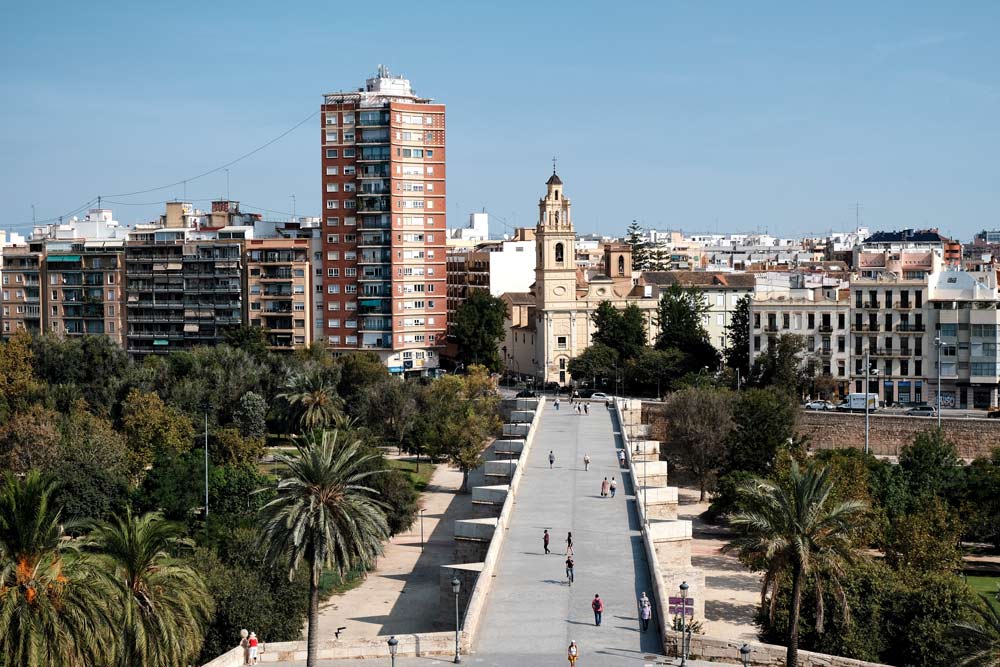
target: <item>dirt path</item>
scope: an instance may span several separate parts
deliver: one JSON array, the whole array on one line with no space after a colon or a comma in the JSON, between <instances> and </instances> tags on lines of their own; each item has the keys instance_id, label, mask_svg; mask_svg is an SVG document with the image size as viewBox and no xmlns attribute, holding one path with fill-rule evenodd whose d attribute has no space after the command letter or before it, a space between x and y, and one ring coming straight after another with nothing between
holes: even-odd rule
<instances>
[{"instance_id":1,"label":"dirt path","mask_svg":"<svg viewBox=\"0 0 1000 667\"><path fill-rule=\"evenodd\" d=\"M408 532L395 536L386 544L384 556L378 560L377 566L359 586L341 595L333 596L320 606L320 641L333 638L337 628L344 627L341 636L354 638L433 631L439 599L439 566L452 562L454 557L453 527L455 518L471 516L471 496L456 493L462 482L462 473L442 463L437 468L418 504L423 509L423 532L426 542L421 549L420 519L416 521Z\"/></svg>"},{"instance_id":2,"label":"dirt path","mask_svg":"<svg viewBox=\"0 0 1000 667\"><path fill-rule=\"evenodd\" d=\"M721 553L721 549L728 539L724 528L707 524L698 516L708 509L709 502L698 503L698 488L680 487L679 492L678 518L691 520L693 524L692 565L704 570L706 578L705 634L735 641L756 641L756 628L752 622L759 604L761 580L760 574L748 572L734 556Z\"/></svg>"}]
</instances>

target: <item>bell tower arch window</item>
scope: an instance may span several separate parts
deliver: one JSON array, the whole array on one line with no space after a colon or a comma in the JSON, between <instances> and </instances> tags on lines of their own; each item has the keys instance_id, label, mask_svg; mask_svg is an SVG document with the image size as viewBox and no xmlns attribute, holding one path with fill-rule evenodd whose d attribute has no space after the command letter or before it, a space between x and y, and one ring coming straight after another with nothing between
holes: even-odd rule
<instances>
[{"instance_id":1,"label":"bell tower arch window","mask_svg":"<svg viewBox=\"0 0 1000 667\"><path fill-rule=\"evenodd\" d=\"M555 246L555 260L558 264L562 264L564 261L564 247L563 243L557 243Z\"/></svg>"},{"instance_id":2,"label":"bell tower arch window","mask_svg":"<svg viewBox=\"0 0 1000 667\"><path fill-rule=\"evenodd\" d=\"M618 275L625 275L625 265L623 256L618 256Z\"/></svg>"}]
</instances>

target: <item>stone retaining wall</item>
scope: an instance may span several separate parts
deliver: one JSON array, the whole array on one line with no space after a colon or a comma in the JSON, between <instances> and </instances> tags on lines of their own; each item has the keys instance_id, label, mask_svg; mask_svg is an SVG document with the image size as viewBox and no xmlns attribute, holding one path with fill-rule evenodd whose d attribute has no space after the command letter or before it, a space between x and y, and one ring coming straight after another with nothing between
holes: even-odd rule
<instances>
[{"instance_id":1,"label":"stone retaining wall","mask_svg":"<svg viewBox=\"0 0 1000 667\"><path fill-rule=\"evenodd\" d=\"M865 418L863 413L846 413L802 410L798 417L797 434L808 437L811 450L851 447L858 449L864 449ZM903 446L911 443L916 434L937 427L937 418L908 416L878 412L870 413L870 449L877 456L898 456ZM993 448L1000 446L1000 419L960 418L942 417L942 428L949 439L954 442L960 457L969 460L990 455ZM653 424L652 436L663 439L661 420L666 416L666 406L661 403L645 402L642 410L643 420Z\"/></svg>"}]
</instances>

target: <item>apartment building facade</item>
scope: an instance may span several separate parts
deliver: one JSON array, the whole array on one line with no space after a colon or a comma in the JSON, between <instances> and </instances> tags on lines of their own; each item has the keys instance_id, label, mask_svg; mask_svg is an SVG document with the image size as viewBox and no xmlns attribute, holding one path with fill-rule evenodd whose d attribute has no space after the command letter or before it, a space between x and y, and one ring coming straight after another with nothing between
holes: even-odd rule
<instances>
[{"instance_id":1,"label":"apartment building facade","mask_svg":"<svg viewBox=\"0 0 1000 667\"><path fill-rule=\"evenodd\" d=\"M2 334L7 337L20 329L35 333L47 332L68 336L105 335L121 345L123 338L123 268L124 244L120 241L70 241L40 240L4 249L6 265L2 281Z\"/></svg>"},{"instance_id":2,"label":"apartment building facade","mask_svg":"<svg viewBox=\"0 0 1000 667\"><path fill-rule=\"evenodd\" d=\"M806 287L783 291L771 290L754 296L750 303L750 354L751 364L777 342L779 336L790 334L802 337L805 344L802 361L816 375L829 378L836 394L842 395L849 392L852 374L850 348L850 305L847 293L834 288Z\"/></svg>"},{"instance_id":3,"label":"apartment building facade","mask_svg":"<svg viewBox=\"0 0 1000 667\"><path fill-rule=\"evenodd\" d=\"M447 318L445 144L445 106L415 95L407 79L391 76L383 66L359 91L326 94L321 109L324 263L323 290L325 342L334 351L368 350L377 352L393 373L426 373L438 367L438 353L444 344Z\"/></svg>"},{"instance_id":4,"label":"apartment building facade","mask_svg":"<svg viewBox=\"0 0 1000 667\"><path fill-rule=\"evenodd\" d=\"M251 239L246 241L246 263L247 285L245 292L249 303L249 325L266 328L270 349L279 350L308 346L312 341L311 274L310 239L305 238L289 239Z\"/></svg>"}]
</instances>

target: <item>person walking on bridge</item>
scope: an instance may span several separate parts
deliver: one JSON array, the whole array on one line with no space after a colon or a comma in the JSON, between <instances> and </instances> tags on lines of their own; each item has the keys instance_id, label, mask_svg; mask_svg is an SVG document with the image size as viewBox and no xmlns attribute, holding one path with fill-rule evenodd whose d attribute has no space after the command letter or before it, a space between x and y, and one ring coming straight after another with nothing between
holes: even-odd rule
<instances>
[{"instance_id":1,"label":"person walking on bridge","mask_svg":"<svg viewBox=\"0 0 1000 667\"><path fill-rule=\"evenodd\" d=\"M604 609L604 605L603 601L598 594L595 594L592 604L592 609L594 613L595 621L595 626L600 626Z\"/></svg>"},{"instance_id":2,"label":"person walking on bridge","mask_svg":"<svg viewBox=\"0 0 1000 667\"><path fill-rule=\"evenodd\" d=\"M585 454L584 458L585 470L585 471L589 471L589 466L591 462L591 458L590 458L589 454Z\"/></svg>"},{"instance_id":3,"label":"person walking on bridge","mask_svg":"<svg viewBox=\"0 0 1000 667\"><path fill-rule=\"evenodd\" d=\"M570 667L575 667L578 654L578 648L576 642L571 640L568 649L567 655Z\"/></svg>"},{"instance_id":4,"label":"person walking on bridge","mask_svg":"<svg viewBox=\"0 0 1000 667\"><path fill-rule=\"evenodd\" d=\"M651 603L644 590L639 601L640 611L640 618L642 626L642 632L647 632L651 618L652 609L651 608Z\"/></svg>"},{"instance_id":5,"label":"person walking on bridge","mask_svg":"<svg viewBox=\"0 0 1000 667\"><path fill-rule=\"evenodd\" d=\"M567 547L566 552L567 555L574 555L572 533L569 531L566 540Z\"/></svg>"},{"instance_id":6,"label":"person walking on bridge","mask_svg":"<svg viewBox=\"0 0 1000 667\"><path fill-rule=\"evenodd\" d=\"M571 587L575 579L574 574L574 568L575 562L572 555L568 555L565 562L566 568L566 574L569 586L570 585Z\"/></svg>"},{"instance_id":7,"label":"person walking on bridge","mask_svg":"<svg viewBox=\"0 0 1000 667\"><path fill-rule=\"evenodd\" d=\"M549 547L550 539L549 533L547 529L545 529L543 535L543 542L544 552L546 555L550 553Z\"/></svg>"},{"instance_id":8,"label":"person walking on bridge","mask_svg":"<svg viewBox=\"0 0 1000 667\"><path fill-rule=\"evenodd\" d=\"M618 450L618 457L620 466L624 468L626 465L626 456L624 448Z\"/></svg>"},{"instance_id":9,"label":"person walking on bridge","mask_svg":"<svg viewBox=\"0 0 1000 667\"><path fill-rule=\"evenodd\" d=\"M584 405L584 411L585 415L589 416L589 403L585 404Z\"/></svg>"},{"instance_id":10,"label":"person walking on bridge","mask_svg":"<svg viewBox=\"0 0 1000 667\"><path fill-rule=\"evenodd\" d=\"M610 491L610 495L613 499L616 495L617 483L614 477L613 476L609 486Z\"/></svg>"},{"instance_id":11,"label":"person walking on bridge","mask_svg":"<svg viewBox=\"0 0 1000 667\"><path fill-rule=\"evenodd\" d=\"M607 477L605 477L601 484L601 496L605 498L608 494L609 488L609 483Z\"/></svg>"},{"instance_id":12,"label":"person walking on bridge","mask_svg":"<svg viewBox=\"0 0 1000 667\"><path fill-rule=\"evenodd\" d=\"M550 469L552 469L554 464L555 458L554 452L555 451L551 450L550 451L548 458L550 465Z\"/></svg>"}]
</instances>

